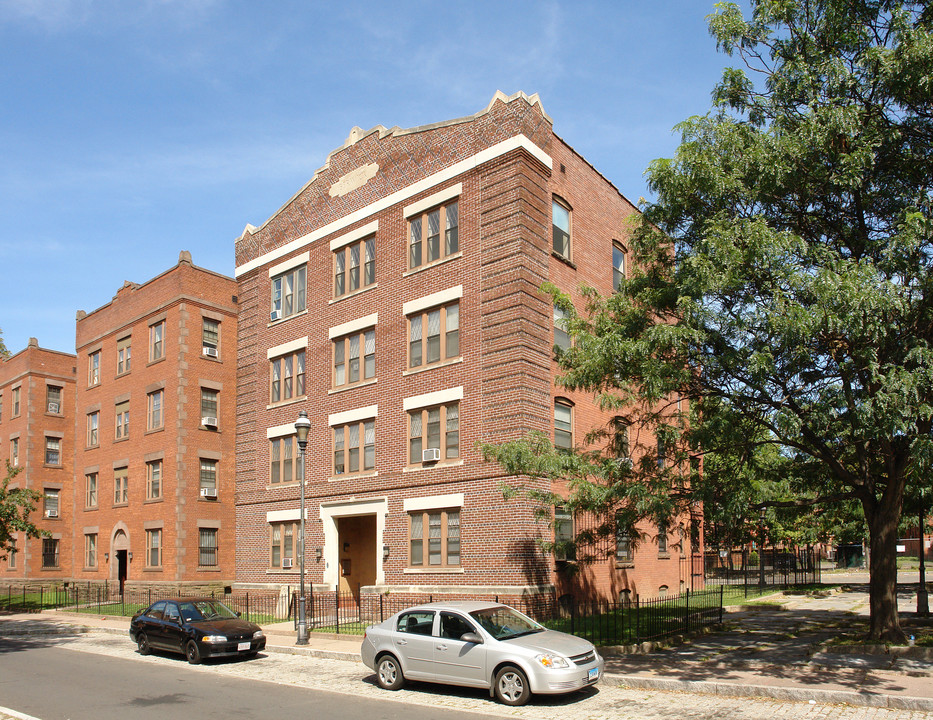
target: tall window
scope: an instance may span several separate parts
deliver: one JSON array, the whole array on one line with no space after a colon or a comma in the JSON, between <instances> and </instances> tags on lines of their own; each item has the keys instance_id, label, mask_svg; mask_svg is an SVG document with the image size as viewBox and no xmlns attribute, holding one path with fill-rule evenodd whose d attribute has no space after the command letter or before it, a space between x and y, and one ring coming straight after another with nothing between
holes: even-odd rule
<instances>
[{"instance_id":1,"label":"tall window","mask_svg":"<svg viewBox=\"0 0 933 720\"><path fill-rule=\"evenodd\" d=\"M2 421L2 409L3 397L2 393L0 393L0 421Z\"/></svg>"},{"instance_id":2,"label":"tall window","mask_svg":"<svg viewBox=\"0 0 933 720\"><path fill-rule=\"evenodd\" d=\"M333 344L334 361L333 368L334 387L338 387L355 384L375 377L375 329L370 329L340 338L334 339Z\"/></svg>"},{"instance_id":3,"label":"tall window","mask_svg":"<svg viewBox=\"0 0 933 720\"><path fill-rule=\"evenodd\" d=\"M57 568L59 565L59 548L60 540L53 538L43 538L42 543L42 566L46 568Z\"/></svg>"},{"instance_id":4,"label":"tall window","mask_svg":"<svg viewBox=\"0 0 933 720\"><path fill-rule=\"evenodd\" d=\"M163 415L163 391L159 390L148 394L148 429L153 430L163 427L164 418Z\"/></svg>"},{"instance_id":5,"label":"tall window","mask_svg":"<svg viewBox=\"0 0 933 720\"><path fill-rule=\"evenodd\" d=\"M129 405L129 401L125 401L115 405L115 439L120 440L128 438L129 432L129 422L130 416Z\"/></svg>"},{"instance_id":6,"label":"tall window","mask_svg":"<svg viewBox=\"0 0 933 720\"><path fill-rule=\"evenodd\" d=\"M619 291L621 284L625 277L625 252L619 243L613 243L612 249L613 269L613 290Z\"/></svg>"},{"instance_id":7,"label":"tall window","mask_svg":"<svg viewBox=\"0 0 933 720\"><path fill-rule=\"evenodd\" d=\"M200 458L199 488L203 491L207 490L209 495L216 497L217 493L217 460Z\"/></svg>"},{"instance_id":8,"label":"tall window","mask_svg":"<svg viewBox=\"0 0 933 720\"><path fill-rule=\"evenodd\" d=\"M666 444L662 438L657 438L657 464L659 468L664 468L667 464L667 449Z\"/></svg>"},{"instance_id":9,"label":"tall window","mask_svg":"<svg viewBox=\"0 0 933 720\"><path fill-rule=\"evenodd\" d=\"M127 504L128 500L128 469L125 467L114 469L114 505L118 505Z\"/></svg>"},{"instance_id":10,"label":"tall window","mask_svg":"<svg viewBox=\"0 0 933 720\"><path fill-rule=\"evenodd\" d=\"M85 477L86 493L86 508L96 508L98 504L98 473L87 473Z\"/></svg>"},{"instance_id":11,"label":"tall window","mask_svg":"<svg viewBox=\"0 0 933 720\"><path fill-rule=\"evenodd\" d=\"M288 317L304 311L306 306L306 266L303 265L273 278L271 284L272 295L271 306L271 317L273 321Z\"/></svg>"},{"instance_id":12,"label":"tall window","mask_svg":"<svg viewBox=\"0 0 933 720\"><path fill-rule=\"evenodd\" d=\"M573 514L566 508L562 506L555 507L554 532L554 540L555 544L554 553L555 560L561 561L572 560L575 556L571 545L575 535Z\"/></svg>"},{"instance_id":13,"label":"tall window","mask_svg":"<svg viewBox=\"0 0 933 720\"><path fill-rule=\"evenodd\" d=\"M568 260L571 258L571 214L570 207L561 200L555 197L552 202L552 219L553 241L552 246L553 252Z\"/></svg>"},{"instance_id":14,"label":"tall window","mask_svg":"<svg viewBox=\"0 0 933 720\"><path fill-rule=\"evenodd\" d=\"M149 358L150 362L162 359L165 353L164 342L164 337L165 323L162 321L150 326L150 342L149 346L150 354Z\"/></svg>"},{"instance_id":15,"label":"tall window","mask_svg":"<svg viewBox=\"0 0 933 720\"><path fill-rule=\"evenodd\" d=\"M373 419L362 422L355 422L333 428L334 463L333 468L333 475L354 474L375 470L375 427Z\"/></svg>"},{"instance_id":16,"label":"tall window","mask_svg":"<svg viewBox=\"0 0 933 720\"><path fill-rule=\"evenodd\" d=\"M565 400L557 399L554 404L554 446L560 451L570 451L573 447L573 409L571 404Z\"/></svg>"},{"instance_id":17,"label":"tall window","mask_svg":"<svg viewBox=\"0 0 933 720\"><path fill-rule=\"evenodd\" d=\"M199 528L199 566L204 567L215 567L218 563L217 555L218 545L218 531L214 528Z\"/></svg>"},{"instance_id":18,"label":"tall window","mask_svg":"<svg viewBox=\"0 0 933 720\"><path fill-rule=\"evenodd\" d=\"M161 567L162 563L162 529L151 529L146 531L147 555L147 567Z\"/></svg>"},{"instance_id":19,"label":"tall window","mask_svg":"<svg viewBox=\"0 0 933 720\"><path fill-rule=\"evenodd\" d=\"M305 381L305 360L306 354L304 350L271 359L270 396L270 402L274 403L304 396L306 392Z\"/></svg>"},{"instance_id":20,"label":"tall window","mask_svg":"<svg viewBox=\"0 0 933 720\"><path fill-rule=\"evenodd\" d=\"M45 437L45 465L60 466L61 464L61 439L53 437Z\"/></svg>"},{"instance_id":21,"label":"tall window","mask_svg":"<svg viewBox=\"0 0 933 720\"><path fill-rule=\"evenodd\" d=\"M553 309L554 339L554 345L563 350L570 350L572 343L571 338L567 329L567 313L562 309L555 305Z\"/></svg>"},{"instance_id":22,"label":"tall window","mask_svg":"<svg viewBox=\"0 0 933 720\"><path fill-rule=\"evenodd\" d=\"M87 430L86 443L88 447L95 447L99 445L99 412L92 412L87 415Z\"/></svg>"},{"instance_id":23,"label":"tall window","mask_svg":"<svg viewBox=\"0 0 933 720\"><path fill-rule=\"evenodd\" d=\"M270 439L270 461L271 467L270 480L271 484L298 482L300 469L298 465L297 441L295 436L289 436Z\"/></svg>"},{"instance_id":24,"label":"tall window","mask_svg":"<svg viewBox=\"0 0 933 720\"><path fill-rule=\"evenodd\" d=\"M19 438L11 438L10 443L10 464L15 467L19 465Z\"/></svg>"},{"instance_id":25,"label":"tall window","mask_svg":"<svg viewBox=\"0 0 933 720\"><path fill-rule=\"evenodd\" d=\"M44 489L44 513L46 518L58 518L60 510L60 491L56 489Z\"/></svg>"},{"instance_id":26,"label":"tall window","mask_svg":"<svg viewBox=\"0 0 933 720\"><path fill-rule=\"evenodd\" d=\"M98 535L95 533L85 534L85 568L97 568L97 543Z\"/></svg>"},{"instance_id":27,"label":"tall window","mask_svg":"<svg viewBox=\"0 0 933 720\"><path fill-rule=\"evenodd\" d=\"M409 223L409 268L413 269L459 252L458 204L456 201L410 218Z\"/></svg>"},{"instance_id":28,"label":"tall window","mask_svg":"<svg viewBox=\"0 0 933 720\"><path fill-rule=\"evenodd\" d=\"M351 293L375 283L375 237L371 237L337 249L334 253L334 296L339 297Z\"/></svg>"},{"instance_id":29,"label":"tall window","mask_svg":"<svg viewBox=\"0 0 933 720\"><path fill-rule=\"evenodd\" d=\"M162 460L157 460L146 463L147 479L147 489L146 493L147 499L158 499L162 497L162 477L163 465Z\"/></svg>"},{"instance_id":30,"label":"tall window","mask_svg":"<svg viewBox=\"0 0 933 720\"><path fill-rule=\"evenodd\" d=\"M117 374L123 374L129 372L131 368L131 337L127 337L117 341Z\"/></svg>"},{"instance_id":31,"label":"tall window","mask_svg":"<svg viewBox=\"0 0 933 720\"><path fill-rule=\"evenodd\" d=\"M667 555L669 551L668 548L668 525L665 521L658 524L658 549L659 555Z\"/></svg>"},{"instance_id":32,"label":"tall window","mask_svg":"<svg viewBox=\"0 0 933 720\"><path fill-rule=\"evenodd\" d=\"M627 530L620 525L617 525L616 536L616 564L631 564L633 561L633 553L631 537Z\"/></svg>"},{"instance_id":33,"label":"tall window","mask_svg":"<svg viewBox=\"0 0 933 720\"><path fill-rule=\"evenodd\" d=\"M459 303L453 303L446 306L430 309L409 317L409 369L437 363L460 356L459 341Z\"/></svg>"},{"instance_id":34,"label":"tall window","mask_svg":"<svg viewBox=\"0 0 933 720\"><path fill-rule=\"evenodd\" d=\"M409 562L411 567L458 567L460 563L460 513L458 509L415 512L410 514L410 553Z\"/></svg>"},{"instance_id":35,"label":"tall window","mask_svg":"<svg viewBox=\"0 0 933 720\"><path fill-rule=\"evenodd\" d=\"M49 385L51 386L47 386L47 412L53 414L60 414L63 412L62 397L62 387Z\"/></svg>"},{"instance_id":36,"label":"tall window","mask_svg":"<svg viewBox=\"0 0 933 720\"><path fill-rule=\"evenodd\" d=\"M88 355L88 386L94 386L100 384L100 351L96 351Z\"/></svg>"},{"instance_id":37,"label":"tall window","mask_svg":"<svg viewBox=\"0 0 933 720\"><path fill-rule=\"evenodd\" d=\"M201 388L201 418L213 418L216 422L218 415L218 398L219 394L217 390L206 388ZM216 427L216 423L212 427Z\"/></svg>"},{"instance_id":38,"label":"tall window","mask_svg":"<svg viewBox=\"0 0 933 720\"><path fill-rule=\"evenodd\" d=\"M435 459L432 457L425 458L427 450L437 449L438 459L449 460L459 458L459 402L428 408L420 408L409 412L409 464L419 464Z\"/></svg>"},{"instance_id":39,"label":"tall window","mask_svg":"<svg viewBox=\"0 0 933 720\"><path fill-rule=\"evenodd\" d=\"M300 524L292 521L287 523L275 523L270 526L270 568L289 568L293 566L297 548L296 542L300 540Z\"/></svg>"},{"instance_id":40,"label":"tall window","mask_svg":"<svg viewBox=\"0 0 933 720\"><path fill-rule=\"evenodd\" d=\"M219 344L219 321L208 318L203 318L202 323L202 352L206 355L216 357Z\"/></svg>"}]
</instances>

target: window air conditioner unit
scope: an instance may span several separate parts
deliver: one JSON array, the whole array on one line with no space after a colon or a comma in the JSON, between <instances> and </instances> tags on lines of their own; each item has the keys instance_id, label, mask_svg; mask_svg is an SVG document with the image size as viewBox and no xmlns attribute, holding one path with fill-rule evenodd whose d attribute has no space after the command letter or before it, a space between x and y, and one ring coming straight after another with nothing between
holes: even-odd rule
<instances>
[{"instance_id":1,"label":"window air conditioner unit","mask_svg":"<svg viewBox=\"0 0 933 720\"><path fill-rule=\"evenodd\" d=\"M280 319L281 317L281 311L279 310L274 310L270 312L271 321L275 321Z\"/></svg>"},{"instance_id":2,"label":"window air conditioner unit","mask_svg":"<svg viewBox=\"0 0 933 720\"><path fill-rule=\"evenodd\" d=\"M58 414L60 411L60 404L57 402L48 402L48 412L51 413Z\"/></svg>"},{"instance_id":3,"label":"window air conditioner unit","mask_svg":"<svg viewBox=\"0 0 933 720\"><path fill-rule=\"evenodd\" d=\"M206 488L201 488L200 493L201 497L207 498L211 498L216 499L217 497L217 492L216 488L208 488L204 487Z\"/></svg>"},{"instance_id":4,"label":"window air conditioner unit","mask_svg":"<svg viewBox=\"0 0 933 720\"><path fill-rule=\"evenodd\" d=\"M45 516L48 518L56 518L60 515L59 514L57 510L51 510L51 509L45 511Z\"/></svg>"},{"instance_id":5,"label":"window air conditioner unit","mask_svg":"<svg viewBox=\"0 0 933 720\"><path fill-rule=\"evenodd\" d=\"M218 427L218 418L211 416L202 417L201 424L206 427L211 427L215 428Z\"/></svg>"},{"instance_id":6,"label":"window air conditioner unit","mask_svg":"<svg viewBox=\"0 0 933 720\"><path fill-rule=\"evenodd\" d=\"M291 558L283 558L282 561L282 568L285 569L289 569L293 567L293 559Z\"/></svg>"},{"instance_id":7,"label":"window air conditioner unit","mask_svg":"<svg viewBox=\"0 0 933 720\"><path fill-rule=\"evenodd\" d=\"M440 448L430 448L423 450L422 456L422 462L436 462L440 460Z\"/></svg>"},{"instance_id":8,"label":"window air conditioner unit","mask_svg":"<svg viewBox=\"0 0 933 720\"><path fill-rule=\"evenodd\" d=\"M202 354L207 357L218 358L218 350L216 347L204 346L202 350Z\"/></svg>"}]
</instances>

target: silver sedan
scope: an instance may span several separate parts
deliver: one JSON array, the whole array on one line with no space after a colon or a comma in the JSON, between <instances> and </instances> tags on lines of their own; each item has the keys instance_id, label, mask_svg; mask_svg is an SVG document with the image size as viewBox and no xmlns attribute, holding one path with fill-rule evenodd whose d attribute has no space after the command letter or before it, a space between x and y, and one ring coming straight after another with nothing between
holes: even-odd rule
<instances>
[{"instance_id":1,"label":"silver sedan","mask_svg":"<svg viewBox=\"0 0 933 720\"><path fill-rule=\"evenodd\" d=\"M511 607L496 603L480 602L429 603L409 608L366 630L361 650L363 663L375 671L378 684L387 690L397 690L408 679L484 688L506 705L522 705L534 694L557 694L571 692L596 683L603 672L603 659L590 642L568 634L547 629Z\"/></svg>"}]
</instances>

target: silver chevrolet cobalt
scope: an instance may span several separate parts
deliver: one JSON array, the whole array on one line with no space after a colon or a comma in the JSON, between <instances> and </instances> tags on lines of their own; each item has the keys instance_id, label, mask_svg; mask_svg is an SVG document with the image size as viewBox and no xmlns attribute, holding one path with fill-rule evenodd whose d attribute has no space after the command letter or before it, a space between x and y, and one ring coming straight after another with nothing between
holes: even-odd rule
<instances>
[{"instance_id":1,"label":"silver chevrolet cobalt","mask_svg":"<svg viewBox=\"0 0 933 720\"><path fill-rule=\"evenodd\" d=\"M366 629L361 650L363 663L375 671L378 684L389 691L399 689L407 679L489 689L503 704L515 706L525 704L532 694L555 694L571 692L596 683L603 672L603 659L590 642L568 634L548 629L512 608L498 603L478 602L429 603L412 607Z\"/></svg>"}]
</instances>

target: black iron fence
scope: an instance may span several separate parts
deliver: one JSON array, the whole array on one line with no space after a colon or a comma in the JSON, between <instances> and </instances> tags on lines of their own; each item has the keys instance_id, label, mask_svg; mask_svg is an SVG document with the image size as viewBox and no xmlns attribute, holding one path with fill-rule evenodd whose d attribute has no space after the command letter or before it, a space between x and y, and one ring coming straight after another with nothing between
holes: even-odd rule
<instances>
[{"instance_id":1,"label":"black iron fence","mask_svg":"<svg viewBox=\"0 0 933 720\"><path fill-rule=\"evenodd\" d=\"M757 592L759 588L780 588L821 583L820 553L813 548L777 547L752 550L747 548L710 550L703 554L696 554L681 558L681 577L687 587L695 589L709 585L744 586L746 593Z\"/></svg>"}]
</instances>

